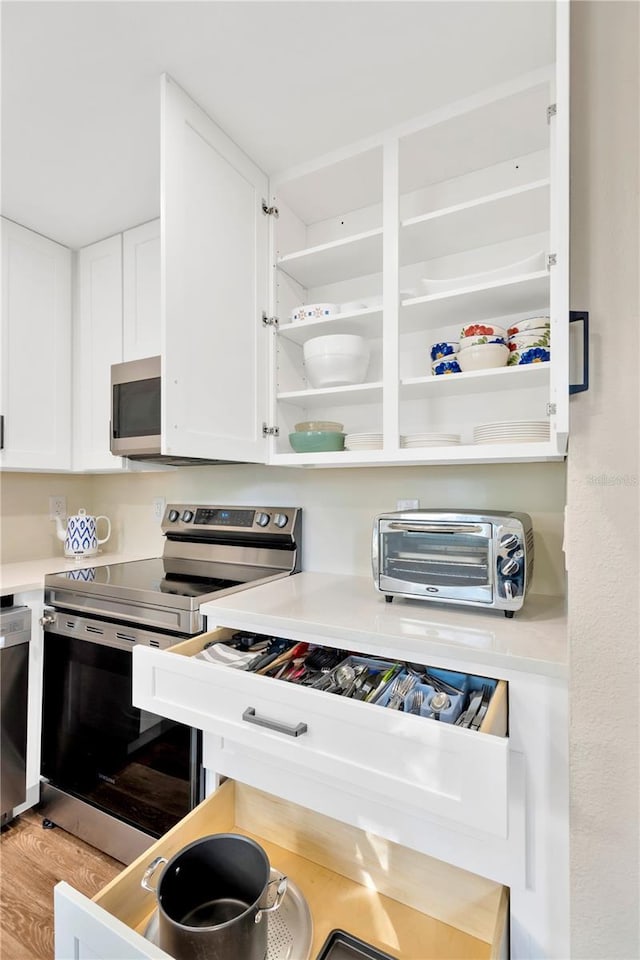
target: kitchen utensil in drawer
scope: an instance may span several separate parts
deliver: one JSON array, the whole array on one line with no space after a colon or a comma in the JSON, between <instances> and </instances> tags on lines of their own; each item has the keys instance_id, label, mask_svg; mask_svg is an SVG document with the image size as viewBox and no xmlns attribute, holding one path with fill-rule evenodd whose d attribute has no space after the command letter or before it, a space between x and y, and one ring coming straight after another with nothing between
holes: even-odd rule
<instances>
[{"instance_id":1,"label":"kitchen utensil in drawer","mask_svg":"<svg viewBox=\"0 0 640 960\"><path fill-rule=\"evenodd\" d=\"M329 935L315 960L396 960L393 956L382 951L343 930L334 930Z\"/></svg>"},{"instance_id":2,"label":"kitchen utensil in drawer","mask_svg":"<svg viewBox=\"0 0 640 960\"><path fill-rule=\"evenodd\" d=\"M268 914L267 933L267 952L265 960L310 960L313 935L313 921L307 901L298 886L288 877L287 891L277 912ZM158 934L158 910L155 910L144 931L145 938L155 945L159 945ZM280 879L282 873L271 867L270 880L273 885ZM268 907L273 905L274 897L272 893L267 900Z\"/></svg>"}]
</instances>

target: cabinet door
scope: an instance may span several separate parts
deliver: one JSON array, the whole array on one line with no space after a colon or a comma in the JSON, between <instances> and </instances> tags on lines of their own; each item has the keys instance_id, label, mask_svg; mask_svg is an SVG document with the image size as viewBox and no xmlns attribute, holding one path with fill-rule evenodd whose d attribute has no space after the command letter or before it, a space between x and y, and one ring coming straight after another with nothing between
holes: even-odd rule
<instances>
[{"instance_id":1,"label":"cabinet door","mask_svg":"<svg viewBox=\"0 0 640 960\"><path fill-rule=\"evenodd\" d=\"M78 253L78 308L75 326L74 377L74 470L113 470L122 468L122 458L111 455L109 441L110 399L110 365L122 361L122 237L118 235L83 248Z\"/></svg>"},{"instance_id":2,"label":"cabinet door","mask_svg":"<svg viewBox=\"0 0 640 960\"><path fill-rule=\"evenodd\" d=\"M1 469L46 470L69 470L71 465L71 431L70 422L71 400L71 253L68 249L8 220L1 220L2 255L2 414L4 418L4 448L0 456Z\"/></svg>"},{"instance_id":3,"label":"cabinet door","mask_svg":"<svg viewBox=\"0 0 640 960\"><path fill-rule=\"evenodd\" d=\"M156 219L124 232L123 237L123 360L128 361L159 355L161 350L160 309L160 220Z\"/></svg>"},{"instance_id":4,"label":"cabinet door","mask_svg":"<svg viewBox=\"0 0 640 960\"><path fill-rule=\"evenodd\" d=\"M264 174L172 80L165 76L162 85L162 259L163 453L228 460L262 462L267 454L261 428L266 401L268 330L261 322L262 311L267 310L268 218L262 211L262 201L268 197L268 183Z\"/></svg>"}]
</instances>

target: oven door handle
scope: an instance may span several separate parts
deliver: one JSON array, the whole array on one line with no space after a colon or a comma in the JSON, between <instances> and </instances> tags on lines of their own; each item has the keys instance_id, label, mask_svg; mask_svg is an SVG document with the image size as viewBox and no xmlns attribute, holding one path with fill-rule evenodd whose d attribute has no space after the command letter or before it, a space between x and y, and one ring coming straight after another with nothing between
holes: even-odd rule
<instances>
[{"instance_id":1,"label":"oven door handle","mask_svg":"<svg viewBox=\"0 0 640 960\"><path fill-rule=\"evenodd\" d=\"M411 533L448 534L469 533L474 534L483 533L483 525L464 523L438 524L427 524L403 523L395 521L389 524L387 529Z\"/></svg>"}]
</instances>

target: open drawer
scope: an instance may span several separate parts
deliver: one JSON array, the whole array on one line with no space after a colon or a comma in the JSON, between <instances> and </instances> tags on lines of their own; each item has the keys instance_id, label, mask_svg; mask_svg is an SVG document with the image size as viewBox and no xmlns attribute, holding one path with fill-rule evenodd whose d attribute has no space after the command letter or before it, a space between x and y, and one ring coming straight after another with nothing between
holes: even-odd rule
<instances>
[{"instance_id":1,"label":"open drawer","mask_svg":"<svg viewBox=\"0 0 640 960\"><path fill-rule=\"evenodd\" d=\"M503 886L293 804L229 779L90 901L64 882L55 887L56 957L60 960L138 960L144 958L167 960L168 955L144 936L156 908L155 897L141 889L141 878L147 866L158 856L169 858L189 842L212 833L229 832L250 836L263 846L273 867L289 877L308 903L313 924L311 952L297 950L292 942L287 960L314 960L332 929L341 928L401 960L476 960L506 956L508 896Z\"/></svg>"},{"instance_id":2,"label":"open drawer","mask_svg":"<svg viewBox=\"0 0 640 960\"><path fill-rule=\"evenodd\" d=\"M227 639L233 631L222 629L192 638L165 651L139 646L134 649L133 696L136 706L222 737L271 759L292 763L332 782L354 785L361 792L390 800L401 810L403 805L500 837L507 837L507 774L508 756L506 683L498 680L483 725L475 731L332 694L194 658L209 641Z\"/></svg>"}]
</instances>

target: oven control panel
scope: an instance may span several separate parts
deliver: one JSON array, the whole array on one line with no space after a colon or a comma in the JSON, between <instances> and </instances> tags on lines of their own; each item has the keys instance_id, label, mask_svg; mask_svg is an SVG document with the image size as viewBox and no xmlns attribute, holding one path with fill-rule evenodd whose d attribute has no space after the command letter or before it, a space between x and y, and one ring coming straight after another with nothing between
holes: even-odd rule
<instances>
[{"instance_id":1,"label":"oven control panel","mask_svg":"<svg viewBox=\"0 0 640 960\"><path fill-rule=\"evenodd\" d=\"M300 508L286 507L243 507L169 504L166 508L162 524L162 532L175 534L182 532L187 533L189 529L198 534L223 529L241 531L251 531L258 534L291 533L295 527Z\"/></svg>"}]
</instances>

